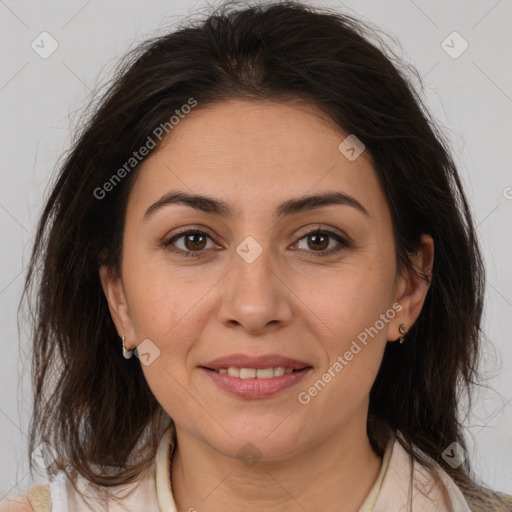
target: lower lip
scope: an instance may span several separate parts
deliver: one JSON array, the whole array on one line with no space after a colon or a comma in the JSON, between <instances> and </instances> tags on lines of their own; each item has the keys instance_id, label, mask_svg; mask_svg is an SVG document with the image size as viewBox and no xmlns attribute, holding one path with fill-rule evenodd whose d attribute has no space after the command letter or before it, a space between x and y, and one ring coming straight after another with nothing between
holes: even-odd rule
<instances>
[{"instance_id":1,"label":"lower lip","mask_svg":"<svg viewBox=\"0 0 512 512\"><path fill-rule=\"evenodd\" d=\"M280 376L264 379L253 378L249 379L243 379L216 372L205 368L201 368L220 388L234 395L245 398L265 398L276 394L298 383L313 368L309 367L301 370Z\"/></svg>"}]
</instances>

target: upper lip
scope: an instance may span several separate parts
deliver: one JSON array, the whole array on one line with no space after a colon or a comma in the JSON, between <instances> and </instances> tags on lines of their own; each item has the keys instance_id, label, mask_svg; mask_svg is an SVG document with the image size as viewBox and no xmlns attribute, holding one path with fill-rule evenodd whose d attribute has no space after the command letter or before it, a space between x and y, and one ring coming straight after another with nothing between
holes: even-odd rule
<instances>
[{"instance_id":1,"label":"upper lip","mask_svg":"<svg viewBox=\"0 0 512 512\"><path fill-rule=\"evenodd\" d=\"M306 362L276 354L269 354L257 356L252 356L245 354L237 353L215 359L203 365L204 367L215 370L232 367L239 368L250 368L261 369L275 367L281 367L295 369L300 369L311 366Z\"/></svg>"}]
</instances>

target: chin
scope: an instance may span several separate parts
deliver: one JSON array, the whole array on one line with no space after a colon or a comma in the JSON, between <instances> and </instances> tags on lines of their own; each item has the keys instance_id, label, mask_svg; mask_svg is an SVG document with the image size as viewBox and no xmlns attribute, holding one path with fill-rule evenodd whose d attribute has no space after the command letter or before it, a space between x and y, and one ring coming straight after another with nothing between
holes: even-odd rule
<instances>
[{"instance_id":1,"label":"chin","mask_svg":"<svg viewBox=\"0 0 512 512\"><path fill-rule=\"evenodd\" d=\"M289 428L287 429L276 427L279 423L275 423L272 428L246 428L243 433L237 430L233 430L228 427L225 429L232 434L232 437L225 433L221 439L212 439L206 440L210 445L222 453L229 457L239 459L243 462L247 459L249 467L251 461L262 460L267 461L285 459L297 453L300 448L300 443L299 434L291 432Z\"/></svg>"}]
</instances>

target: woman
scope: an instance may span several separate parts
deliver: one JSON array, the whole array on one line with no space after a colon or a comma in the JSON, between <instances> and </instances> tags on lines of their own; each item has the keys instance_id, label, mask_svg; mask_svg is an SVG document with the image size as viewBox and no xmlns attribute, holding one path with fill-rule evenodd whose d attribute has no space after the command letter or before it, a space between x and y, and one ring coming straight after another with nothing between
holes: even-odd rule
<instances>
[{"instance_id":1,"label":"woman","mask_svg":"<svg viewBox=\"0 0 512 512\"><path fill-rule=\"evenodd\" d=\"M145 43L127 58L66 159L42 215L26 285L27 293L36 286L37 303L34 342L35 403L30 448L41 447L51 481L4 505L6 510L131 510L160 511L274 510L283 511L459 511L512 510L510 498L481 486L472 476L457 408L459 397L477 379L484 273L472 217L456 169L445 144L407 80L386 55L366 38L361 23L347 16L289 1L241 8L227 4L206 19Z\"/></svg>"}]
</instances>

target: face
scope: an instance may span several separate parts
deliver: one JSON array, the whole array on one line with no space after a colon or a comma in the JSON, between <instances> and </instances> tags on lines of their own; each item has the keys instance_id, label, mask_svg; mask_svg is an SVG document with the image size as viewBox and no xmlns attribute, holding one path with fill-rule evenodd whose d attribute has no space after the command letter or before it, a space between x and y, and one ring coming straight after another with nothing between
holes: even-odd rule
<instances>
[{"instance_id":1,"label":"face","mask_svg":"<svg viewBox=\"0 0 512 512\"><path fill-rule=\"evenodd\" d=\"M174 128L165 143L142 164L127 205L121 273L117 278L101 267L101 279L119 335L125 334L127 347L137 347L146 379L158 402L175 421L178 434L189 435L232 457L250 440L266 459L280 459L310 448L357 422L360 429L366 424L368 398L387 342L401 337L397 327L404 322L408 330L420 312L427 288L397 274L391 216L366 150L355 160L338 148L347 135L311 106L283 103L231 101L194 110ZM168 194L204 195L222 204L224 209L203 201L195 204L171 201ZM335 193L344 200L310 203L305 197ZM215 364L216 358L235 357Z\"/></svg>"}]
</instances>

